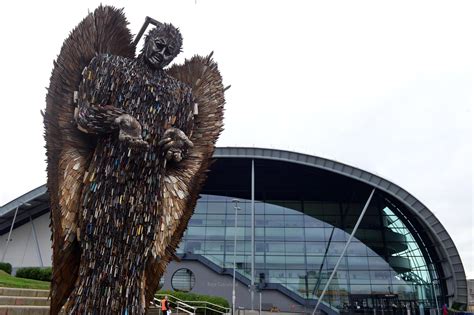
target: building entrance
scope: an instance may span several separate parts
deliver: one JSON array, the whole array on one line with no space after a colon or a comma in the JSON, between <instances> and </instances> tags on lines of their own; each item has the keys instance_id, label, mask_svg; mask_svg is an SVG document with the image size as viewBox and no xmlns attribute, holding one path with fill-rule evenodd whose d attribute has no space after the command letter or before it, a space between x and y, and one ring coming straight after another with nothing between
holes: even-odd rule
<instances>
[{"instance_id":1,"label":"building entrance","mask_svg":"<svg viewBox=\"0 0 474 315\"><path fill-rule=\"evenodd\" d=\"M397 294L383 294L361 295L356 295L349 295L349 305L340 313L345 314L384 315L417 315L418 311L415 306L415 301L400 301Z\"/></svg>"}]
</instances>

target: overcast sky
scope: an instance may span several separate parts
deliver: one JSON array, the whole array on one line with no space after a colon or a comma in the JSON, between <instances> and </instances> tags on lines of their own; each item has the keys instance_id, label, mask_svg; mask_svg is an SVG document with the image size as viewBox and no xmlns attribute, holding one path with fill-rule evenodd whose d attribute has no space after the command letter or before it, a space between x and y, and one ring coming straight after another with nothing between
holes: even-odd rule
<instances>
[{"instance_id":1,"label":"overcast sky","mask_svg":"<svg viewBox=\"0 0 474 315\"><path fill-rule=\"evenodd\" d=\"M102 2L124 8L133 34L137 33L147 15L163 22L170 22L179 27L184 37L184 50L177 62L196 54L205 54L214 51L226 84L233 85L226 95L225 130L217 143L221 146L254 146L291 150L329 158L373 172L392 181L409 191L435 213L454 240L463 260L468 277L474 279L474 240L472 196L472 129L474 54L474 3L455 1L324 1L215 1L203 0L155 1L106 1ZM3 43L0 55L2 117L0 127L2 150L0 158L0 206L46 182L43 126L40 112L45 106L45 95L53 62L70 30L90 11L98 7L99 1L7 1L0 13L0 30Z\"/></svg>"}]
</instances>

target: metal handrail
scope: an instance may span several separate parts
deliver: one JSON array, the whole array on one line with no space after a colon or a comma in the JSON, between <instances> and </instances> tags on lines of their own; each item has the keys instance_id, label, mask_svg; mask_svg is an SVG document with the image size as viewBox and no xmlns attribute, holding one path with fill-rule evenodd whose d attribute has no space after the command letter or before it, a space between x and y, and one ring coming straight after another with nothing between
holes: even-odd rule
<instances>
[{"instance_id":1,"label":"metal handrail","mask_svg":"<svg viewBox=\"0 0 474 315\"><path fill-rule=\"evenodd\" d=\"M176 314L178 314L178 310L180 310L188 314L193 315L195 314L195 311L193 312L181 307L177 306L176 309Z\"/></svg>"},{"instance_id":2,"label":"metal handrail","mask_svg":"<svg viewBox=\"0 0 474 315\"><path fill-rule=\"evenodd\" d=\"M173 303L177 305L176 309L179 309L184 311L189 314L194 314L195 314L196 310L197 309L201 309L213 311L217 313L223 314L227 314L230 313L230 308L225 307L211 302L205 301L184 301L170 294L158 293L160 294L156 294L156 296L166 296L170 297L175 301L171 303ZM161 301L155 297L154 299L155 303L155 304L159 304L161 307ZM188 310L186 310L181 307L179 307L179 305L183 305L185 307L192 309L192 313ZM191 303L193 304L197 303L201 304L204 303L205 305L203 306L194 306L190 305ZM221 310L212 308L208 306L207 305L208 304L223 309Z\"/></svg>"},{"instance_id":3,"label":"metal handrail","mask_svg":"<svg viewBox=\"0 0 474 315\"><path fill-rule=\"evenodd\" d=\"M177 300L175 301L168 301L176 305L176 311L180 310L188 314L193 315L197 312L196 311L197 307L194 307L185 303L184 303L179 299L171 295L167 295L175 299ZM152 301L150 302L161 309L161 300L155 297L154 297ZM184 307L187 307L191 309L192 311L189 310Z\"/></svg>"},{"instance_id":4,"label":"metal handrail","mask_svg":"<svg viewBox=\"0 0 474 315\"><path fill-rule=\"evenodd\" d=\"M175 304L180 305L182 305L186 307L190 308L194 310L197 308L188 304L184 303L185 302L181 300L176 298L176 300L179 301Z\"/></svg>"},{"instance_id":5,"label":"metal handrail","mask_svg":"<svg viewBox=\"0 0 474 315\"><path fill-rule=\"evenodd\" d=\"M225 310L230 311L230 308L229 307L225 307L217 304L211 303L213 302L203 301L185 301L183 302L192 303L200 303L211 304L209 305L215 306L219 308L221 308ZM199 305L198 307L200 308Z\"/></svg>"},{"instance_id":6,"label":"metal handrail","mask_svg":"<svg viewBox=\"0 0 474 315\"><path fill-rule=\"evenodd\" d=\"M196 308L190 305L185 303L187 301L184 301L178 298L177 297L170 294L165 294L159 293L161 294L156 294L156 296L167 296L172 298L177 302L172 302L176 305L180 303L181 304L186 307L190 308L194 310ZM154 299L156 299L155 297ZM169 301L171 302L173 301Z\"/></svg>"},{"instance_id":7,"label":"metal handrail","mask_svg":"<svg viewBox=\"0 0 474 315\"><path fill-rule=\"evenodd\" d=\"M160 300L155 297L154 297L152 301L151 302L153 305L161 308L161 300Z\"/></svg>"},{"instance_id":8,"label":"metal handrail","mask_svg":"<svg viewBox=\"0 0 474 315\"><path fill-rule=\"evenodd\" d=\"M231 311L229 307L229 309L224 311L215 309L205 306L199 306L195 309L203 309L205 314L207 310L212 311L216 313L223 314L221 315L226 314L231 314Z\"/></svg>"}]
</instances>

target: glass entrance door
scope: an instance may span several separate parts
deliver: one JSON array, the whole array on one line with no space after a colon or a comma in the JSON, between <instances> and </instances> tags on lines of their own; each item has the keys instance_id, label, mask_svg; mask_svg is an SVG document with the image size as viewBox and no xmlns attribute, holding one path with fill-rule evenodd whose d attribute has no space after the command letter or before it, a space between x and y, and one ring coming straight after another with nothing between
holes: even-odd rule
<instances>
[{"instance_id":1,"label":"glass entrance door","mask_svg":"<svg viewBox=\"0 0 474 315\"><path fill-rule=\"evenodd\" d=\"M380 294L376 295L349 295L349 308L342 313L356 314L377 315L402 315L407 314L406 309L402 308L397 295L391 294Z\"/></svg>"},{"instance_id":2,"label":"glass entrance door","mask_svg":"<svg viewBox=\"0 0 474 315\"><path fill-rule=\"evenodd\" d=\"M386 295L377 295L373 296L374 304L374 309L377 311L373 313L375 314L392 315L399 315L403 314L402 310L401 310L399 305L398 296L396 295L388 294Z\"/></svg>"}]
</instances>

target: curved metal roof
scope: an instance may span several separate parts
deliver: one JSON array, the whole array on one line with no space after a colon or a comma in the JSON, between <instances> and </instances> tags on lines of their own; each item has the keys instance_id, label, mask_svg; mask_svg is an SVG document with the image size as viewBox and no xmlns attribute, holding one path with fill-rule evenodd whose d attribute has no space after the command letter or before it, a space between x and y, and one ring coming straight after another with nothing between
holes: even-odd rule
<instances>
[{"instance_id":1,"label":"curved metal roof","mask_svg":"<svg viewBox=\"0 0 474 315\"><path fill-rule=\"evenodd\" d=\"M315 156L282 150L246 147L218 147L214 153L214 158L242 158L267 159L299 164L318 168L349 177L376 188L392 196L402 202L423 225L429 233L441 259L440 263L443 269L447 286L448 295L453 297L455 301L467 304L467 281L461 259L453 241L443 226L431 211L421 202L401 187L379 176L355 167L335 161ZM9 223L1 221L10 218L17 207L26 212L32 212L43 211L45 200L47 194L45 184L0 207L0 230L5 230ZM43 206L35 205L40 201Z\"/></svg>"},{"instance_id":2,"label":"curved metal roof","mask_svg":"<svg viewBox=\"0 0 474 315\"><path fill-rule=\"evenodd\" d=\"M448 295L454 297L454 301L467 304L467 283L464 269L458 252L453 241L441 223L429 209L421 202L407 191L395 184L379 176L355 167L335 161L319 157L288 151L271 149L244 147L218 147L213 157L220 158L242 158L267 159L300 164L325 170L358 180L378 189L392 196L402 202L423 225L427 230L433 242L437 247L445 277L444 279L447 285Z\"/></svg>"}]
</instances>

